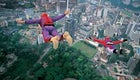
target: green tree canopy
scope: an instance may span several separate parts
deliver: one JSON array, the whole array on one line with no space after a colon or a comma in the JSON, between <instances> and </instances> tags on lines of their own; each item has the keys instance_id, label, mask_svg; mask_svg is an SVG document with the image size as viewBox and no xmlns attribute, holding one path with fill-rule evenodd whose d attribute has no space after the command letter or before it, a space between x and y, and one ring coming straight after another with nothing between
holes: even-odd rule
<instances>
[{"instance_id":1,"label":"green tree canopy","mask_svg":"<svg viewBox=\"0 0 140 80\"><path fill-rule=\"evenodd\" d=\"M37 66L33 68L35 68L32 73L34 74L34 78L40 78L40 77L44 79L45 80L64 80L66 78L73 78L79 80L106 80L106 78L104 79L98 74L97 74L95 69L93 65L93 62L91 60L81 53L82 52L76 49L77 48L67 46L67 45L63 43L61 44L60 44L58 49L57 50L51 49L49 51L47 55L43 58L42 62L46 62L48 66L45 68ZM35 70L36 68L36 72Z\"/></svg>"}]
</instances>

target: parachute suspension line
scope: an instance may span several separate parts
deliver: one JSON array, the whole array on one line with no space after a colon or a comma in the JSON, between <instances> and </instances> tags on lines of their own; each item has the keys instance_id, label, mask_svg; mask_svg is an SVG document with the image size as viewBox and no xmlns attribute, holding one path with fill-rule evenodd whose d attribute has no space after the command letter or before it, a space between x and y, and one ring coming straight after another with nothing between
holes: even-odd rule
<instances>
[{"instance_id":1,"label":"parachute suspension line","mask_svg":"<svg viewBox=\"0 0 140 80\"><path fill-rule=\"evenodd\" d=\"M66 6L66 10L69 10L69 0L67 0ZM65 16L69 18L69 15L67 15Z\"/></svg>"},{"instance_id":2,"label":"parachute suspension line","mask_svg":"<svg viewBox=\"0 0 140 80\"><path fill-rule=\"evenodd\" d=\"M66 5L66 10L69 10L69 0L67 0L67 5L66 3L67 7Z\"/></svg>"},{"instance_id":3,"label":"parachute suspension line","mask_svg":"<svg viewBox=\"0 0 140 80\"><path fill-rule=\"evenodd\" d=\"M66 9L68 12L69 8L69 0L66 0ZM70 14L66 15L65 19L66 21L68 17L69 19L69 15ZM66 28L66 25L65 26Z\"/></svg>"}]
</instances>

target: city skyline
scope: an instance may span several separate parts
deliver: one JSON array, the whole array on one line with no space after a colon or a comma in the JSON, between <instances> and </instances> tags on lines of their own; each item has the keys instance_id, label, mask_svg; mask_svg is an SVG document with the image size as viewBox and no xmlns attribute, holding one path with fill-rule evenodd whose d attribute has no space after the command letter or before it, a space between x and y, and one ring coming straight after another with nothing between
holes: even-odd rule
<instances>
[{"instance_id":1,"label":"city skyline","mask_svg":"<svg viewBox=\"0 0 140 80\"><path fill-rule=\"evenodd\" d=\"M0 78L3 80L8 79L6 80L15 79L24 79L25 76L31 79L40 79L34 76L40 76L45 80L46 80L48 75L44 76L45 73L50 74L44 69L49 70L51 63L46 60L52 61L60 70L60 65L65 68L61 71L69 70L69 67L76 71L77 69L77 74L73 72L74 74L70 73L66 73L72 75L63 77L66 78L74 78L74 80L79 80L79 76L83 77L85 80L88 75L82 75L82 70L78 70L84 67L92 69L98 74L104 78L101 79L105 80L106 76L112 76L106 79L113 80L131 80L140 79L140 35L140 11L137 9L139 5L133 6L139 0L133 0L132 3L128 0L124 0L120 2L120 0L114 4L115 0L99 0L101 1L95 0L34 0L30 1L26 0L21 0L14 6L19 6L13 9L9 9L2 4L9 4L6 1L0 2L0 31L1 35L0 47L1 45L0 54ZM64 12L68 7L71 13L63 19L55 23L55 26L59 33L62 34L67 30L71 35L74 40L72 47L68 47L65 41L61 41L59 46L58 53L61 53L62 58L67 60L62 63L58 63L62 61L61 60L59 54L53 50L50 43L43 43L38 46L37 38L41 31L40 27L38 29L38 24L32 25L20 24L16 23L17 19L27 20L34 19L39 19L42 12L47 12L52 19L53 17L64 13ZM123 55L114 54L112 55L106 55L110 53L107 52L103 46L93 41L85 40L91 36L95 36L99 39L104 39L104 37L109 36L113 40L119 40L126 38L128 41L117 46L118 49L124 49ZM33 59L33 62L27 62L23 60L24 65L18 65L18 63L22 62L22 58L25 59L20 52L23 52L26 56L30 55L31 59L27 57L27 61ZM77 56L72 53L76 53L80 56L75 59L72 59L67 56L70 55L75 57ZM78 61L72 64L67 64L68 59L74 60ZM23 72L17 69L23 66L27 69ZM9 72L10 70L14 73L15 70L15 74L13 77ZM37 67L40 70L36 70L36 64L41 66ZM84 65L81 61L87 60L88 64L84 61ZM60 49L65 46L64 50L66 53ZM57 61L55 56L59 56ZM83 69L84 70L91 73L90 71ZM57 75L62 78L61 76L58 73ZM57 68L52 70L56 70L57 73ZM53 58L55 61L57 62L53 62ZM13 67L20 66L16 68ZM55 80L57 78L52 78ZM14 0L15 2L18 0ZM86 66L90 64L90 66ZM16 46L21 45L18 47ZM63 65L61 64L66 63ZM76 76L78 77L71 77ZM69 3L66 2L69 1ZM24 70L24 68L21 69Z\"/></svg>"}]
</instances>

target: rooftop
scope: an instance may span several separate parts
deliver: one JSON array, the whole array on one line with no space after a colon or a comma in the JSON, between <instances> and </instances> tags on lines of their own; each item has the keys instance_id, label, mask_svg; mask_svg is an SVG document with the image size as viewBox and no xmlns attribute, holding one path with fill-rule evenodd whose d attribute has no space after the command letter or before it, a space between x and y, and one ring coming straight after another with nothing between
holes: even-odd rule
<instances>
[{"instance_id":1,"label":"rooftop","mask_svg":"<svg viewBox=\"0 0 140 80\"><path fill-rule=\"evenodd\" d=\"M131 13L127 11L123 11L121 12L129 17L132 17L132 13Z\"/></svg>"},{"instance_id":2,"label":"rooftop","mask_svg":"<svg viewBox=\"0 0 140 80\"><path fill-rule=\"evenodd\" d=\"M134 32L138 31L139 33L140 29L140 24L136 24L136 25L133 30L134 30Z\"/></svg>"},{"instance_id":3,"label":"rooftop","mask_svg":"<svg viewBox=\"0 0 140 80\"><path fill-rule=\"evenodd\" d=\"M138 48L136 48L136 52L140 55L140 47Z\"/></svg>"}]
</instances>

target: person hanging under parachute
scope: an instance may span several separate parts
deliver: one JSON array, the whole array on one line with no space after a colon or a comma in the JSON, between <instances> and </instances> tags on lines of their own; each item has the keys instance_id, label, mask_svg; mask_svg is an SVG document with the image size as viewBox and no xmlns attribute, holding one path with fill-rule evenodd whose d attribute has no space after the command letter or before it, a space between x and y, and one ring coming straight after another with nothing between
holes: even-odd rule
<instances>
[{"instance_id":1,"label":"person hanging under parachute","mask_svg":"<svg viewBox=\"0 0 140 80\"><path fill-rule=\"evenodd\" d=\"M118 48L117 50L115 46L118 44L120 44L126 41L127 41L127 39L123 39L114 41L111 40L109 36L106 36L103 40L95 38L96 37L89 37L86 39L91 40L100 44L104 46L105 50L109 53L106 54L110 55L110 53L121 54L123 54L123 49L118 50Z\"/></svg>"},{"instance_id":2,"label":"person hanging under parachute","mask_svg":"<svg viewBox=\"0 0 140 80\"><path fill-rule=\"evenodd\" d=\"M69 33L68 31L67 33L67 31L62 34L63 35L58 34L58 33L54 26L54 22L56 22L56 21L61 19L65 17L66 15L70 13L71 12L67 10L61 15L57 16L53 18L49 17L50 16L46 13L45 12L41 14L41 18L40 19L26 20L16 20L17 23L33 24L39 24L40 25L42 29L42 33L44 41L44 42L48 43L46 42L52 42L53 44L53 48L56 49L58 48L59 42L61 40L65 39L69 44L70 46L72 44L73 40Z\"/></svg>"}]
</instances>

